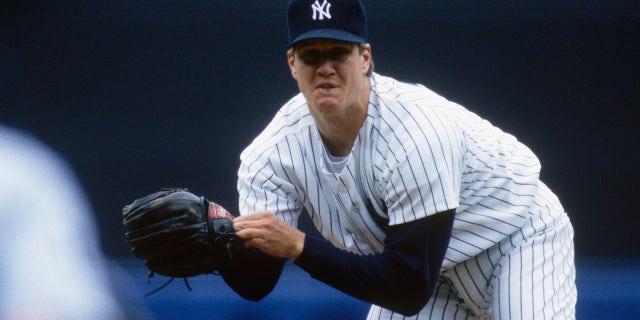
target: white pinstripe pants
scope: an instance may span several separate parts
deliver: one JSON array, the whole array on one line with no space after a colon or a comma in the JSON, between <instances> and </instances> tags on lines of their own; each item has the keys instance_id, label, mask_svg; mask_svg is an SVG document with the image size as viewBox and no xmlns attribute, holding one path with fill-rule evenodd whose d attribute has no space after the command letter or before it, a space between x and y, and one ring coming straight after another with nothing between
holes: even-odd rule
<instances>
[{"instance_id":1,"label":"white pinstripe pants","mask_svg":"<svg viewBox=\"0 0 640 320\"><path fill-rule=\"evenodd\" d=\"M573 237L573 229L567 218L565 222L547 231L525 239L517 239L517 234L473 258L468 260L444 272L444 277L437 283L433 296L417 316L406 317L373 305L368 316L367 320L386 319L499 319L507 320L528 319L575 319L576 291ZM490 261L498 261L491 265Z\"/></svg>"}]
</instances>

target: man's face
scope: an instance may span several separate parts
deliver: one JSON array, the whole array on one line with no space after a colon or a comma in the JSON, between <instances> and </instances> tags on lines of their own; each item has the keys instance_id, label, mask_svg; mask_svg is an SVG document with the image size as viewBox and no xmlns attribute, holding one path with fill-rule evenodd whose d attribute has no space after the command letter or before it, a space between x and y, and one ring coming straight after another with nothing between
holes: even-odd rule
<instances>
[{"instance_id":1,"label":"man's face","mask_svg":"<svg viewBox=\"0 0 640 320\"><path fill-rule=\"evenodd\" d=\"M339 41L324 39L310 39L296 44L294 50L288 52L288 60L291 71L308 103L314 116L322 115L341 116L347 116L358 108L366 108L369 92L369 80L366 75L371 59L371 51L368 44L361 53L356 44Z\"/></svg>"}]
</instances>

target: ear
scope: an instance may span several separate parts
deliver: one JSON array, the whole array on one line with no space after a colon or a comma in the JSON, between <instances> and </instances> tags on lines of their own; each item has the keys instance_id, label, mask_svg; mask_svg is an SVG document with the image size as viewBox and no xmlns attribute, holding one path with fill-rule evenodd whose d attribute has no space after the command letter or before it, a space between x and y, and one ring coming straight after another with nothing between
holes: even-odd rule
<instances>
[{"instance_id":1,"label":"ear","mask_svg":"<svg viewBox=\"0 0 640 320\"><path fill-rule=\"evenodd\" d=\"M295 64L295 60L292 50L288 50L287 53L287 58L288 64L290 68L291 73L293 78L297 80L297 75L294 64Z\"/></svg>"},{"instance_id":2,"label":"ear","mask_svg":"<svg viewBox=\"0 0 640 320\"><path fill-rule=\"evenodd\" d=\"M365 75L368 71L371 64L372 58L371 46L367 43L364 48L363 52L362 53L363 63L362 67L364 69L362 70Z\"/></svg>"}]
</instances>

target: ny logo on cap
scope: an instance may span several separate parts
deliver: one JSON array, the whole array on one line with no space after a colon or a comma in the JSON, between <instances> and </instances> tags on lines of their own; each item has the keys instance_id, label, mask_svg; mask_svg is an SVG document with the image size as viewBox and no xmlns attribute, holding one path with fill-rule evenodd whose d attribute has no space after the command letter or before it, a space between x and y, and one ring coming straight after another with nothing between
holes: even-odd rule
<instances>
[{"instance_id":1,"label":"ny logo on cap","mask_svg":"<svg viewBox=\"0 0 640 320\"><path fill-rule=\"evenodd\" d=\"M316 0L312 5L313 12L312 19L315 20L323 20L324 18L331 19L330 9L331 5L327 0L324 0L322 4L321 4Z\"/></svg>"}]
</instances>

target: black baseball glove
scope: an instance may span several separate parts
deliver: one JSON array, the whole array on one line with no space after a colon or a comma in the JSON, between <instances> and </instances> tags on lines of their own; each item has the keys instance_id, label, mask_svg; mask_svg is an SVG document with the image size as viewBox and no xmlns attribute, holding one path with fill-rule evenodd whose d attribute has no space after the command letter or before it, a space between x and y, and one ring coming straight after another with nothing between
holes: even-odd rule
<instances>
[{"instance_id":1,"label":"black baseball glove","mask_svg":"<svg viewBox=\"0 0 640 320\"><path fill-rule=\"evenodd\" d=\"M174 278L185 278L203 274L214 273L223 262L233 258L233 253L243 246L243 240L234 233L232 215L220 205L197 196L184 189L164 189L136 200L123 208L123 223L126 229L126 240L136 257L146 260L146 265L151 272L150 277L155 273Z\"/></svg>"}]
</instances>

